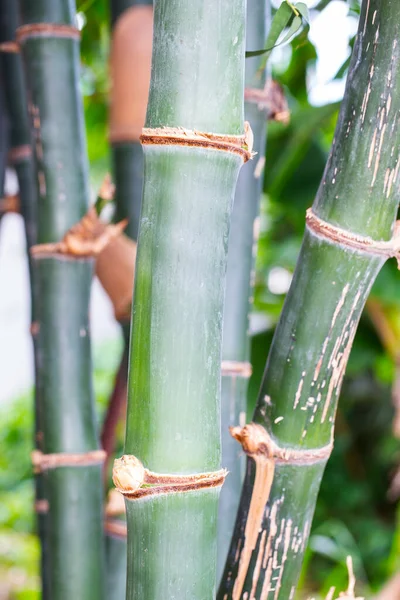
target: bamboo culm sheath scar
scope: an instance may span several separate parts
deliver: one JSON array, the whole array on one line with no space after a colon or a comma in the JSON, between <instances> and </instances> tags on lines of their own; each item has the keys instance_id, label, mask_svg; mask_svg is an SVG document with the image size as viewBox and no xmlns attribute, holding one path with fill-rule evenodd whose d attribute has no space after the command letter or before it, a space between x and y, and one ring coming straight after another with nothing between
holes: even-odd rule
<instances>
[{"instance_id":1,"label":"bamboo culm sheath scar","mask_svg":"<svg viewBox=\"0 0 400 600\"><path fill-rule=\"evenodd\" d=\"M33 455L35 472L42 472L44 495L47 505L48 587L50 600L101 600L104 596L104 546L102 507L102 481L101 474L104 452L99 450L93 401L91 353L88 318L89 297L94 262L87 248L78 258L73 252L81 228L75 226L88 210L88 174L82 104L79 94L79 33L75 28L75 5L69 0L20 0L21 25L17 31L17 40L21 48L26 68L34 143L39 210L37 244L32 250L35 290L40 299L36 310L34 330L38 355L37 379L40 419L41 451ZM68 232L72 227L74 231L72 237Z\"/></svg>"},{"instance_id":2,"label":"bamboo culm sheath scar","mask_svg":"<svg viewBox=\"0 0 400 600\"><path fill-rule=\"evenodd\" d=\"M212 599L216 589L216 529L219 491L225 477L220 462L220 378L222 318L230 213L237 177L242 163L251 156L243 118L245 1L198 0L188 3L181 0L156 0L154 7L154 28L151 84L145 128L141 137L145 157L144 186L133 304L125 457L116 462L113 479L126 498L128 544L127 600L158 600L170 598Z\"/></svg>"},{"instance_id":3,"label":"bamboo culm sheath scar","mask_svg":"<svg viewBox=\"0 0 400 600\"><path fill-rule=\"evenodd\" d=\"M248 454L246 474L233 538L218 595L219 600L242 599L293 600L323 470L332 448L335 413L341 385L359 318L372 285L384 262L391 256L399 256L399 240L395 222L399 199L399 137L398 124L400 108L400 3L396 0L365 0L362 5L360 23L332 149L316 199L307 216L305 236L294 276L272 344L253 420L245 427L234 427L231 433Z\"/></svg>"}]
</instances>

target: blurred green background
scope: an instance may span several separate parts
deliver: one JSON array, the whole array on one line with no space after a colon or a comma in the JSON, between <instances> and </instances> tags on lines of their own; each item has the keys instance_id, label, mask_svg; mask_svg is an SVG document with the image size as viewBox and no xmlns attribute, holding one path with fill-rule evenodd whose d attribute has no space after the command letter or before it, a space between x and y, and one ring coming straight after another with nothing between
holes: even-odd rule
<instances>
[{"instance_id":1,"label":"blurred green background","mask_svg":"<svg viewBox=\"0 0 400 600\"><path fill-rule=\"evenodd\" d=\"M358 584L357 593L370 599L400 567L400 513L396 505L400 494L393 482L400 459L400 444L393 434L394 412L392 394L400 353L400 283L395 263L391 261L385 265L375 285L360 324L352 352L337 414L335 450L325 472L297 598L324 598L332 585L343 591L347 586L346 555L352 554ZM359 2L350 0L310 0L312 23L310 38L303 34L287 46L274 52L272 62L273 76L283 87L291 112L290 124L269 123L255 296L256 325L252 340L252 358L254 372L250 388L249 411L254 402L272 336L294 268L304 230L305 211L311 205L320 181L333 136L339 105L335 97L340 95L348 63L346 57L338 67L328 94L317 93L318 53L311 40L318 39L318 28L325 11L341 9L349 23L348 54L353 41L351 36L359 10ZM39 551L32 508L33 492L30 459L32 444L32 394L11 401L0 413L0 600L39 598L38 563ZM109 18L106 0L79 0L79 25L82 31L82 80L92 181L94 189L110 166L107 145ZM95 382L98 412L100 423L111 389L121 347L118 341L95 348ZM335 27L343 28L343 21L333 20L330 51L335 54Z\"/></svg>"}]
</instances>

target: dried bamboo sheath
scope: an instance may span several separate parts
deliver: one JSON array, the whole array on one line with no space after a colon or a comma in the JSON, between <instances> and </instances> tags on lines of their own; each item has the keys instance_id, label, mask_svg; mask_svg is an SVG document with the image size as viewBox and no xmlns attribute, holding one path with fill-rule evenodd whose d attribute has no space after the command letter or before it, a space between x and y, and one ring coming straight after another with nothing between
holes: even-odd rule
<instances>
[{"instance_id":1,"label":"dried bamboo sheath","mask_svg":"<svg viewBox=\"0 0 400 600\"><path fill-rule=\"evenodd\" d=\"M218 597L222 600L258 597L262 600L292 600L307 541L319 486L333 438L334 419L342 380L359 318L372 284L387 257L398 253L398 238L387 244L393 233L399 198L400 137L398 127L400 108L400 4L394 0L366 0L363 4L359 28L334 143L317 197L307 219L307 227L298 263L271 349L254 417L255 425L232 433L246 446L249 455L244 486L233 539ZM255 435L261 425L272 444Z\"/></svg>"},{"instance_id":2,"label":"dried bamboo sheath","mask_svg":"<svg viewBox=\"0 0 400 600\"><path fill-rule=\"evenodd\" d=\"M27 69L31 116L33 129L39 199L38 228L38 251L33 256L36 294L41 299L37 304L35 331L38 356L37 386L40 403L41 448L45 456L38 467L42 470L45 498L48 502L49 596L52 600L78 598L85 600L103 598L104 553L103 549L101 456L92 453L98 449L93 399L88 311L93 262L90 256L78 258L70 255L68 251L44 254L40 252L41 245L59 245L66 233L85 215L88 204L88 175L82 106L79 94L79 33L74 27L74 3L66 0L20 0L22 25L16 34Z\"/></svg>"}]
</instances>

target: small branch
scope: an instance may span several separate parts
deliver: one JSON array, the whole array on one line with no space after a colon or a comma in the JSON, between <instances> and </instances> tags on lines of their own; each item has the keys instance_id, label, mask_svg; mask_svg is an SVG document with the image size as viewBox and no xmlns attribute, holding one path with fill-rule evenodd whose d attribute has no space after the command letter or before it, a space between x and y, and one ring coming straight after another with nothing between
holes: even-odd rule
<instances>
[{"instance_id":1,"label":"small branch","mask_svg":"<svg viewBox=\"0 0 400 600\"><path fill-rule=\"evenodd\" d=\"M126 348L124 350L119 368L115 379L114 388L109 403L103 425L101 436L101 443L102 447L106 453L106 459L104 465L104 473L106 477L108 470L109 460L115 449L116 428L121 417L123 410L126 405L127 384L128 366L128 353Z\"/></svg>"}]
</instances>

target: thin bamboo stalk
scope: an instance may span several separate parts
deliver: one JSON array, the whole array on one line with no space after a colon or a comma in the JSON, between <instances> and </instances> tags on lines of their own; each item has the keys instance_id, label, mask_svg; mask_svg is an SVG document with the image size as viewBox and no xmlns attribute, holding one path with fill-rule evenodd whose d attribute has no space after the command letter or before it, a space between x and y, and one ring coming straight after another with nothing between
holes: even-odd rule
<instances>
[{"instance_id":1,"label":"thin bamboo stalk","mask_svg":"<svg viewBox=\"0 0 400 600\"><path fill-rule=\"evenodd\" d=\"M112 43L110 64L112 84L110 119L110 138L112 153L114 178L116 186L115 203L117 221L129 219L125 232L132 240L137 241L143 183L143 153L139 138L144 124L150 78L152 31L152 3L134 0L112 0L110 5L112 21ZM98 258L96 270L102 281L105 271L109 282L107 291L113 303L116 316L123 326L124 348L120 369L121 372L128 351L130 326L129 321L131 309L134 269L136 254L130 245L118 243L121 248L118 256L110 255L110 247ZM123 405L126 401L126 393L113 393L109 409L110 416L105 421L103 435L111 442L111 416L122 412ZM130 76L132 65L135 65L135 79ZM109 442L107 451L113 450Z\"/></svg>"},{"instance_id":2,"label":"thin bamboo stalk","mask_svg":"<svg viewBox=\"0 0 400 600\"><path fill-rule=\"evenodd\" d=\"M254 137L253 149L257 153L255 161L249 161L240 172L232 213L228 252L223 333L222 360L221 434L222 444L222 464L229 470L229 475L221 491L218 516L218 527L217 578L220 579L225 564L240 498L240 493L245 470L245 455L230 434L229 427L234 426L241 422L245 423L248 381L251 374L249 335L249 313L252 302L252 272L257 241L259 204L262 186L263 163L265 159L266 125L268 114L261 104L261 93L265 91L265 73L259 73L259 58L246 59L245 79L245 118L250 124ZM269 17L269 1L259 0L247 4L246 45L248 49L262 48L266 38L267 21ZM246 101L246 97L254 97L254 90L257 90L257 101Z\"/></svg>"},{"instance_id":3,"label":"thin bamboo stalk","mask_svg":"<svg viewBox=\"0 0 400 600\"><path fill-rule=\"evenodd\" d=\"M10 123L10 142L9 159L17 174L19 189L18 201L16 205L21 213L24 221L25 236L28 253L28 259L31 290L31 323L35 323L36 315L35 286L33 281L34 273L30 252L31 247L37 242L37 193L35 181L35 169L32 149L27 97L21 56L15 38L18 22L17 3L12 0L0 0L0 13L2 24L2 44L0 44L0 54L4 79L4 90L8 115ZM47 552L46 527L47 519L45 510L47 503L44 497L44 488L41 474L37 474L35 478L35 507L37 514L38 531L41 544L41 567L42 599L50 598L49 593L47 565L48 561ZM41 431L39 401L35 384L35 447L41 450L41 438L37 434ZM38 350L34 335L32 335L34 354L35 383L37 378Z\"/></svg>"},{"instance_id":4,"label":"thin bamboo stalk","mask_svg":"<svg viewBox=\"0 0 400 600\"><path fill-rule=\"evenodd\" d=\"M128 391L128 408L125 456L114 465L114 482L125 495L128 527L128 564L127 599L212 598L215 591L217 502L225 472L220 470L220 368L223 298L230 211L240 165L249 157L243 122L245 3L241 0L227 3L221 0L195 0L190 3L179 0L158 0L155 4L152 73L148 111L142 137L145 156L145 178L135 285Z\"/></svg>"},{"instance_id":5,"label":"thin bamboo stalk","mask_svg":"<svg viewBox=\"0 0 400 600\"><path fill-rule=\"evenodd\" d=\"M334 142L321 185L312 209L307 216L307 228L293 280L270 352L252 425L231 432L241 442L249 456L244 486L233 538L218 597L222 600L258 597L262 600L287 600L293 598L311 523L320 482L332 446L335 413L342 380L359 318L374 279L388 256L399 255L399 241L394 226L399 200L399 177L400 49L398 43L400 31L400 4L394 1L366 0L362 6L360 24Z\"/></svg>"},{"instance_id":6,"label":"thin bamboo stalk","mask_svg":"<svg viewBox=\"0 0 400 600\"><path fill-rule=\"evenodd\" d=\"M37 320L34 327L38 352L37 384L40 403L41 436L43 453L33 455L35 470L43 473L45 497L48 503L49 595L52 600L67 599L97 600L104 597L104 560L101 467L104 452L99 452L93 401L88 310L93 261L89 251L77 259L68 243L56 251L53 243L59 242L70 228L82 218L88 206L88 175L82 105L79 93L79 33L74 27L74 3L68 0L20 0L22 24L17 33L26 67L34 140L39 200L38 225L38 244L33 255L36 293L40 300L37 304Z\"/></svg>"},{"instance_id":7,"label":"thin bamboo stalk","mask_svg":"<svg viewBox=\"0 0 400 600\"><path fill-rule=\"evenodd\" d=\"M110 139L112 152L113 172L116 188L115 204L117 220L128 219L126 234L133 240L137 242L143 185L143 153L139 138L145 119L150 79L153 19L152 2L132 0L111 0L112 42L110 66L112 83L110 119ZM117 424L126 405L130 320L133 287L134 267L136 255L129 254L125 243L124 257L120 256L126 264L124 274L129 265L130 275L123 278L124 287L112 285L118 298L114 302L117 316L121 322L124 340L124 347L116 382L110 402L103 428L102 443L108 455L115 451L115 433ZM116 535L115 528L106 528L107 584L107 597L116 600L125 598L127 550L126 535L121 534L120 527ZM123 269L113 260L112 268L114 273ZM135 69L135 77L131 76L132 64ZM117 306L121 306L122 310L117 310Z\"/></svg>"}]
</instances>

